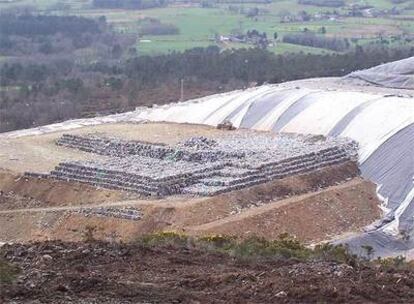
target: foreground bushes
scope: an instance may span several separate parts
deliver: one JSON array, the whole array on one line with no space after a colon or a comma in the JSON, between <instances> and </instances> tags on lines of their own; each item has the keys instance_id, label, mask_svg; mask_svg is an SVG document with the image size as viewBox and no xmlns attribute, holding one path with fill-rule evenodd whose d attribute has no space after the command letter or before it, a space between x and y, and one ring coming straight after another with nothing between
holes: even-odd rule
<instances>
[{"instance_id":1,"label":"foreground bushes","mask_svg":"<svg viewBox=\"0 0 414 304\"><path fill-rule=\"evenodd\" d=\"M361 251L359 256L351 252L346 245L335 245L328 243L318 245L313 248L309 248L299 241L286 234L281 234L277 240L268 240L255 236L242 240L230 236L216 235L197 237L190 236L174 232L160 232L158 233L150 234L137 238L136 244L149 248L162 246L171 247L178 247L187 250L197 250L216 253L227 254L238 260L247 262L268 261L324 262L331 262L339 264L345 264L355 268L366 267L373 267L381 271L389 272L398 271L414 271L414 262L408 261L402 256L372 259L373 250L366 252L366 246L361 246Z\"/></svg>"},{"instance_id":2,"label":"foreground bushes","mask_svg":"<svg viewBox=\"0 0 414 304\"><path fill-rule=\"evenodd\" d=\"M4 261L0 256L0 287L1 285L1 284L10 283L13 281L18 273L18 269L6 261Z\"/></svg>"},{"instance_id":3,"label":"foreground bushes","mask_svg":"<svg viewBox=\"0 0 414 304\"><path fill-rule=\"evenodd\" d=\"M210 251L224 253L239 259L250 260L267 259L278 260L293 259L301 261L320 260L351 264L357 263L357 257L349 252L347 247L340 245L336 246L327 244L317 246L313 249L307 247L297 240L285 234L274 240L268 240L258 237L251 237L243 240L239 240L234 237L218 235L199 237L193 237L173 232L161 232L153 234L145 235L137 239L137 244L147 247L160 246L176 246Z\"/></svg>"}]
</instances>

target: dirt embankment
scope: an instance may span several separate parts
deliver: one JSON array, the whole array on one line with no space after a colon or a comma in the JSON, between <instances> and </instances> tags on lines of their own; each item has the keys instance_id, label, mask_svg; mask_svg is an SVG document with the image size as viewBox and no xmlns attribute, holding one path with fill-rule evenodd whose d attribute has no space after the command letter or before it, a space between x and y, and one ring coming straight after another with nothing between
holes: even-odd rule
<instances>
[{"instance_id":1,"label":"dirt embankment","mask_svg":"<svg viewBox=\"0 0 414 304\"><path fill-rule=\"evenodd\" d=\"M302 195L263 206L258 208L254 208L240 214L202 225L188 228L188 231L197 234L215 234L234 235L242 237L257 236L275 240L279 235L286 233L306 242L313 242L322 241L347 232L355 232L377 220L381 214L375 194L375 187L368 182L356 179L348 183L318 192Z\"/></svg>"},{"instance_id":2,"label":"dirt embankment","mask_svg":"<svg viewBox=\"0 0 414 304\"><path fill-rule=\"evenodd\" d=\"M84 184L20 177L7 172L0 172L0 184L4 193L0 197L0 222L1 226L0 239L4 241L20 241L54 239L73 240L81 240L87 228L94 227L97 237L104 240L134 240L138 235L165 230L184 231L195 234L211 234L224 233L244 237L255 234L269 238L274 238L286 232L306 242L318 241L339 234L358 231L380 217L379 203L376 197L374 185L357 177L358 169L355 163L350 162L305 174L294 176L214 197L200 198L185 196L170 197L162 200L145 200L133 199L127 194L121 192L99 189ZM141 219L134 221L104 216L85 215L79 212L82 208L103 206L119 208L130 205L144 214Z\"/></svg>"},{"instance_id":3,"label":"dirt embankment","mask_svg":"<svg viewBox=\"0 0 414 304\"><path fill-rule=\"evenodd\" d=\"M17 244L0 248L0 254L21 269L14 284L7 283L0 286L0 302L5 303L411 303L414 296L414 273L406 267L382 267L369 264L347 264L327 259L302 261L295 259L282 258L261 260L260 258L244 260L237 259L227 254L204 250L189 245L180 247L171 245L144 247L140 245L111 244L107 243L71 243L48 242L24 245Z\"/></svg>"},{"instance_id":4,"label":"dirt embankment","mask_svg":"<svg viewBox=\"0 0 414 304\"><path fill-rule=\"evenodd\" d=\"M198 225L215 221L230 216L237 214L254 207L259 207L269 203L279 201L291 197L307 193L314 192L349 181L359 175L359 170L356 163L351 162L324 168L319 170L304 174L297 175L236 191L209 198L201 199L194 201L177 205L176 220L186 226Z\"/></svg>"},{"instance_id":5,"label":"dirt embankment","mask_svg":"<svg viewBox=\"0 0 414 304\"><path fill-rule=\"evenodd\" d=\"M136 196L123 192L97 188L86 184L69 182L50 179L42 179L22 176L6 170L0 170L0 210L42 207L65 206L73 206L91 203L97 203L111 202L136 198Z\"/></svg>"}]
</instances>

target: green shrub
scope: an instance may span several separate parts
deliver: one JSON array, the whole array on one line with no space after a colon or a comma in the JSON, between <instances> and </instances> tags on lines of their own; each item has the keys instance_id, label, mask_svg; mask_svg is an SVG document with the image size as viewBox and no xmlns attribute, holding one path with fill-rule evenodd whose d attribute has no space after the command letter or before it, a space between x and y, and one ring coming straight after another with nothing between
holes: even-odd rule
<instances>
[{"instance_id":1,"label":"green shrub","mask_svg":"<svg viewBox=\"0 0 414 304\"><path fill-rule=\"evenodd\" d=\"M351 252L347 245L335 245L328 243L317 245L313 249L306 246L296 239L286 234L280 235L278 239L274 240L269 240L259 237L252 237L242 240L235 237L222 235L214 235L198 237L192 237L176 232L170 231L168 232L160 232L141 236L137 239L137 243L147 247L167 245L181 247L191 247L213 252L217 252L229 255L242 260L268 259L283 260L293 259L301 261L326 261L344 264L347 264L353 267L358 267L372 265L368 259L359 257ZM414 262L411 267L401 256L396 258L378 259L374 263L385 269L405 269L409 267L414 268ZM370 255L374 253L373 248L369 246L362 246L366 253Z\"/></svg>"},{"instance_id":2,"label":"green shrub","mask_svg":"<svg viewBox=\"0 0 414 304\"><path fill-rule=\"evenodd\" d=\"M400 256L396 256L398 257L382 258L378 258L375 262L382 270L386 271L403 270L408 269L412 270L414 268L413 267L412 263L408 263L405 258L406 257Z\"/></svg>"},{"instance_id":3,"label":"green shrub","mask_svg":"<svg viewBox=\"0 0 414 304\"><path fill-rule=\"evenodd\" d=\"M233 247L236 241L235 237L219 235L212 235L208 236L204 236L197 239L197 242L201 245L207 245L208 248L213 249L222 249L227 250Z\"/></svg>"},{"instance_id":4,"label":"green shrub","mask_svg":"<svg viewBox=\"0 0 414 304\"><path fill-rule=\"evenodd\" d=\"M286 235L281 235L278 240L269 241L263 238L253 237L247 239L235 244L231 250L232 255L243 258L254 257L279 258L287 259L294 258L302 260L306 260L311 256L312 250L308 248L303 245L298 241Z\"/></svg>"},{"instance_id":5,"label":"green shrub","mask_svg":"<svg viewBox=\"0 0 414 304\"><path fill-rule=\"evenodd\" d=\"M338 245L334 245L329 243L325 243L321 245L317 245L314 249L313 254L315 258L320 259L326 261L332 261L340 263L345 263L352 266L355 266L359 264L359 260L357 256L352 254L347 246L342 244Z\"/></svg>"},{"instance_id":6,"label":"green shrub","mask_svg":"<svg viewBox=\"0 0 414 304\"><path fill-rule=\"evenodd\" d=\"M167 231L163 232L159 232L145 235L138 238L137 243L145 246L164 245L172 245L183 246L188 244L189 238L187 235L182 234L172 231Z\"/></svg>"}]
</instances>

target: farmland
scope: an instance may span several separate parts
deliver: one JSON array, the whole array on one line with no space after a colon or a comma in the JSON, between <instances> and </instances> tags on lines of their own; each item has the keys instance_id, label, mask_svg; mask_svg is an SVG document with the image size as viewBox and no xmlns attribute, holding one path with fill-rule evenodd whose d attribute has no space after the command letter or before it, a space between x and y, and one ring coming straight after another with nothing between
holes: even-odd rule
<instances>
[{"instance_id":1,"label":"farmland","mask_svg":"<svg viewBox=\"0 0 414 304\"><path fill-rule=\"evenodd\" d=\"M390 0L372 1L363 1L356 3L363 7L367 7L371 9L361 11L364 15L354 13L355 17L350 15L351 5L355 1L346 1L346 6L337 8L298 4L296 0L275 0L268 3L214 3L206 7L199 3L174 2L164 7L145 9L104 9L94 7L92 1L88 0L57 1L51 0L39 0L35 1L17 0L11 3L0 3L0 8L11 9L18 7L25 7L49 14L74 14L86 17L97 18L104 15L116 32L123 34L127 33L136 35L136 48L138 55L156 55L198 47L217 46L222 50L234 48L253 47L253 43L239 42L226 38L235 35L242 35L251 30L256 30L260 33L265 33L269 41L267 48L278 55L288 52L302 52L316 54L333 53L328 49L283 42L283 38L286 34L309 32L322 36L349 39L351 49L358 45L376 44L380 43L395 47L404 46L414 46L412 35L414 28L414 6L412 1L407 1L401 4L393 4ZM154 21L173 26L177 29L177 34L163 35L141 35L143 24ZM378 12L373 16L368 15L372 12Z\"/></svg>"}]
</instances>

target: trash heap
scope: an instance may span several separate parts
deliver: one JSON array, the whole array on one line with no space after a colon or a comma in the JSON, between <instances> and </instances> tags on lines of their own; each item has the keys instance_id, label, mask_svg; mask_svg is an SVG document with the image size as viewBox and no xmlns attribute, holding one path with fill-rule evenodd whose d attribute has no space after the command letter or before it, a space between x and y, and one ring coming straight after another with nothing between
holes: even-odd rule
<instances>
[{"instance_id":1,"label":"trash heap","mask_svg":"<svg viewBox=\"0 0 414 304\"><path fill-rule=\"evenodd\" d=\"M47 177L91 184L95 186L134 192L145 195L165 196L179 194L189 194L205 196L215 195L247 187L349 161L356 161L358 147L355 142L343 139L286 134L280 135L261 134L250 132L232 132L225 136L215 138L193 137L174 146L137 141L129 141L117 138L111 138L95 135L82 136L65 134L56 143L60 145L96 154L94 161L81 161L61 162Z\"/></svg>"}]
</instances>

